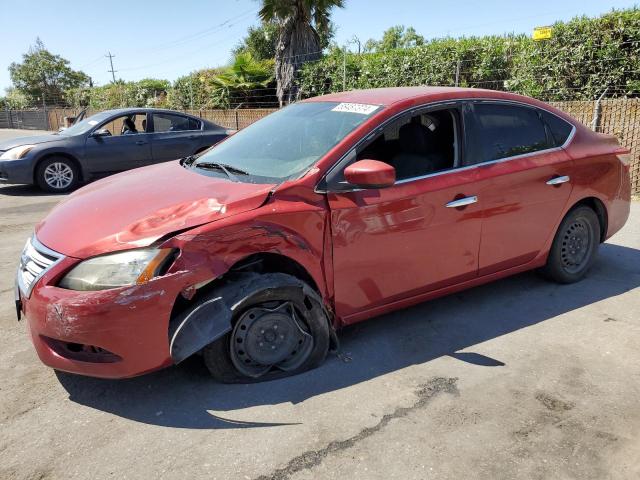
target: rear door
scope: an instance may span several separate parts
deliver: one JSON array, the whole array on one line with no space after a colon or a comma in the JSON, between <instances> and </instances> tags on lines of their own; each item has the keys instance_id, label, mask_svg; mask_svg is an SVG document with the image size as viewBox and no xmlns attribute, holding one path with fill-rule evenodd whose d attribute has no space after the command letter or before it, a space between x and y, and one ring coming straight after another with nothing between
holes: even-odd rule
<instances>
[{"instance_id":1,"label":"rear door","mask_svg":"<svg viewBox=\"0 0 640 480\"><path fill-rule=\"evenodd\" d=\"M193 154L199 146L202 135L202 121L180 114L154 112L152 115L152 132L151 137L152 143L151 147L152 151L152 162L156 163L178 159Z\"/></svg>"},{"instance_id":2,"label":"rear door","mask_svg":"<svg viewBox=\"0 0 640 480\"><path fill-rule=\"evenodd\" d=\"M468 104L466 131L468 140L466 163L478 166L479 205L483 216L479 258L479 276L484 275L525 264L537 257L552 234L572 190L571 177L573 161L561 147L573 131L573 127L549 112L521 104L479 101Z\"/></svg>"},{"instance_id":3,"label":"rear door","mask_svg":"<svg viewBox=\"0 0 640 480\"><path fill-rule=\"evenodd\" d=\"M143 166L148 164L151 157L151 146L148 135L145 130L147 122L147 116L145 112L136 112L112 118L95 127L94 131L105 129L111 133L107 136L88 136L85 143L85 157L88 171L98 176ZM123 128L127 118L131 120L135 128L131 129Z\"/></svg>"}]
</instances>

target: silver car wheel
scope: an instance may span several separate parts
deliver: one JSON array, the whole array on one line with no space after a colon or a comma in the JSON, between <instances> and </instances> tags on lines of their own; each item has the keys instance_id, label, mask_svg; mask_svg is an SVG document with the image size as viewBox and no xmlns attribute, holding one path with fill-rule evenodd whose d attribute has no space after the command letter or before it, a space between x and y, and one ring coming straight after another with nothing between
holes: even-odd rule
<instances>
[{"instance_id":1,"label":"silver car wheel","mask_svg":"<svg viewBox=\"0 0 640 480\"><path fill-rule=\"evenodd\" d=\"M48 186L58 190L67 188L72 184L74 177L74 173L70 166L62 162L54 162L47 166L44 171L44 179Z\"/></svg>"}]
</instances>

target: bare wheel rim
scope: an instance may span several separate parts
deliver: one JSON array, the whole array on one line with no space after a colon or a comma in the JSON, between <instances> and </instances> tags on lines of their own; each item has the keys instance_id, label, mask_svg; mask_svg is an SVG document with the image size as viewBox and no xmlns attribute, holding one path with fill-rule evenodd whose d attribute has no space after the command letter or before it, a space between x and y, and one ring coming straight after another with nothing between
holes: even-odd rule
<instances>
[{"instance_id":1,"label":"bare wheel rim","mask_svg":"<svg viewBox=\"0 0 640 480\"><path fill-rule=\"evenodd\" d=\"M282 302L271 302L250 307L240 316L232 332L230 344L230 354L232 362L238 371L246 376L256 378L261 376L273 369L284 371L292 371L300 367L309 357L313 348L314 341L298 310L290 300Z\"/></svg>"},{"instance_id":2,"label":"bare wheel rim","mask_svg":"<svg viewBox=\"0 0 640 480\"><path fill-rule=\"evenodd\" d=\"M54 162L47 166L44 171L44 180L49 187L56 189L64 189L69 187L73 181L74 176L73 171L69 165L63 162Z\"/></svg>"},{"instance_id":3,"label":"bare wheel rim","mask_svg":"<svg viewBox=\"0 0 640 480\"><path fill-rule=\"evenodd\" d=\"M561 250L561 261L563 269L569 273L577 273L584 269L589 260L592 244L594 240L593 230L591 224L582 218L577 218L567 226L563 234Z\"/></svg>"}]
</instances>

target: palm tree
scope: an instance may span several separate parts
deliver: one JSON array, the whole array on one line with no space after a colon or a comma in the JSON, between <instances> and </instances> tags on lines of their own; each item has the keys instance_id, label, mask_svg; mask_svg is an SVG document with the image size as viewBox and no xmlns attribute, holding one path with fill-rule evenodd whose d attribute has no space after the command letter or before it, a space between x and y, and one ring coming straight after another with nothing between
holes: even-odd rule
<instances>
[{"instance_id":1,"label":"palm tree","mask_svg":"<svg viewBox=\"0 0 640 480\"><path fill-rule=\"evenodd\" d=\"M345 0L261 0L263 5L258 14L264 22L277 22L279 26L278 40L276 44L275 73L277 84L277 95L281 105L295 101L298 96L298 88L294 81L296 73L305 62L319 59L321 55L321 48L320 35L326 34L329 30L330 26L329 22L331 9L335 7L342 8Z\"/></svg>"},{"instance_id":2,"label":"palm tree","mask_svg":"<svg viewBox=\"0 0 640 480\"><path fill-rule=\"evenodd\" d=\"M233 103L240 105L249 102L252 95L257 90L263 89L271 83L273 76L272 72L273 64L273 60L268 60L262 61L254 59L252 55L248 52L244 52L236 55L232 64L213 76L211 80L213 87L212 95L218 104L222 104L228 107Z\"/></svg>"}]
</instances>

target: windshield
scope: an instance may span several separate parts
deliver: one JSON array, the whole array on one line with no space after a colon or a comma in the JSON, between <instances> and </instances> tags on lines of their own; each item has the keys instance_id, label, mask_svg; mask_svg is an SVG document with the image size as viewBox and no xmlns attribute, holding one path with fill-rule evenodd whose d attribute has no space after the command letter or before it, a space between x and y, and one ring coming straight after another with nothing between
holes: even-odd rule
<instances>
[{"instance_id":1,"label":"windshield","mask_svg":"<svg viewBox=\"0 0 640 480\"><path fill-rule=\"evenodd\" d=\"M103 112L94 115L83 120L59 132L60 135L70 136L82 134L87 132L93 128L100 123L107 119L112 113Z\"/></svg>"},{"instance_id":2,"label":"windshield","mask_svg":"<svg viewBox=\"0 0 640 480\"><path fill-rule=\"evenodd\" d=\"M272 114L242 130L202 155L194 162L193 167L197 168L200 163L203 169L206 164L221 164L252 176L281 181L302 174L348 134L379 110L380 106L348 103L328 102L309 102L294 104Z\"/></svg>"}]
</instances>

